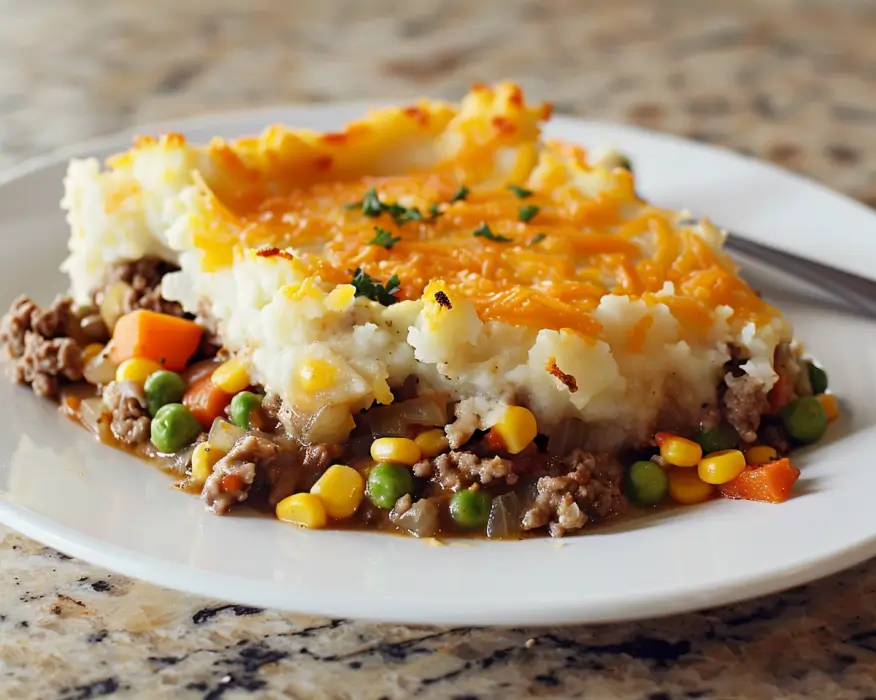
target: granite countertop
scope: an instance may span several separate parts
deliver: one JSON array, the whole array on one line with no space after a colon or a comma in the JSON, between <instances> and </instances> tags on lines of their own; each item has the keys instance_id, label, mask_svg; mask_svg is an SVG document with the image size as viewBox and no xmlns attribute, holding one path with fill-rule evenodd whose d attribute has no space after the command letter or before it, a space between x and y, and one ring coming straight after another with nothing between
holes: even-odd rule
<instances>
[{"instance_id":1,"label":"granite countertop","mask_svg":"<svg viewBox=\"0 0 876 700\"><path fill-rule=\"evenodd\" d=\"M458 97L473 80L517 79L534 97L552 100L560 111L636 123L727 146L800 171L876 206L876 41L876 6L867 0L590 0L359 2L352 0L286 3L281 0L155 0L130 4L105 0L0 0L0 168L63 144L137 123L260 104L423 95ZM876 564L868 564L806 587L745 604L653 622L555 629L441 629L314 619L233 605L164 590L92 567L0 528L0 697L78 700L108 696L196 698L288 697L305 698L503 698L525 696L673 700L692 698L835 698L876 699Z\"/></svg>"}]
</instances>

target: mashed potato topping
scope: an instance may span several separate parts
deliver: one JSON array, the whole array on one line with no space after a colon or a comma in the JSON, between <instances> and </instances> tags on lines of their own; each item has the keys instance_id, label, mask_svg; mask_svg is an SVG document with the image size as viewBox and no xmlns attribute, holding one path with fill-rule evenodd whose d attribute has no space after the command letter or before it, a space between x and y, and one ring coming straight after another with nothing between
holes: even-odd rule
<instances>
[{"instance_id":1,"label":"mashed potato topping","mask_svg":"<svg viewBox=\"0 0 876 700\"><path fill-rule=\"evenodd\" d=\"M64 201L72 231L69 257L64 264L76 299L83 302L103 283L108 264L155 254L181 268L164 278L163 295L213 324L226 348L246 361L252 378L279 396L294 415L311 415L330 405L348 418L375 404L391 404L404 380L416 376L420 395L439 395L456 404L456 421L446 428L452 447L464 443L474 430L490 428L508 404L528 405L547 434L567 418L582 420L592 448L609 449L650 441L656 425L694 425L702 404L713 403L733 347L748 358L741 369L772 387L775 347L791 339L790 325L739 278L734 264L721 250L723 235L714 225L644 203L636 195L632 173L608 159L592 162L580 147L541 140L539 124L551 114L548 106L526 104L518 86L475 87L459 106L433 102L377 111L333 134L269 127L259 136L195 146L176 135L139 139L132 150L110 159L105 170L94 160L72 162Z\"/></svg>"}]
</instances>

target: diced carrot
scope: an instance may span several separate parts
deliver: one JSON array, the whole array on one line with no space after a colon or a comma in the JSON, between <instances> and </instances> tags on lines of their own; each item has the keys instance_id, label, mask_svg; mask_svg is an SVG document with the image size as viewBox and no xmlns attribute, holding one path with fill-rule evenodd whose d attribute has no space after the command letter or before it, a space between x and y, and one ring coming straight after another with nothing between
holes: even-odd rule
<instances>
[{"instance_id":1,"label":"diced carrot","mask_svg":"<svg viewBox=\"0 0 876 700\"><path fill-rule=\"evenodd\" d=\"M231 401L232 396L215 386L212 382L210 374L206 374L190 385L183 396L182 402L198 420L205 429L209 429L215 419L223 415L225 409Z\"/></svg>"},{"instance_id":2,"label":"diced carrot","mask_svg":"<svg viewBox=\"0 0 876 700\"><path fill-rule=\"evenodd\" d=\"M499 452L507 449L503 439L496 429L490 429L486 434L484 438L485 444L493 451Z\"/></svg>"},{"instance_id":3,"label":"diced carrot","mask_svg":"<svg viewBox=\"0 0 876 700\"><path fill-rule=\"evenodd\" d=\"M235 492L240 491L243 486L243 480L238 474L227 474L220 479L220 486L223 492Z\"/></svg>"},{"instance_id":4,"label":"diced carrot","mask_svg":"<svg viewBox=\"0 0 876 700\"><path fill-rule=\"evenodd\" d=\"M201 327L192 321L169 315L141 309L125 315L118 320L114 329L110 357L117 364L134 357L150 359L173 371L179 371L185 368L187 363L199 347L203 331Z\"/></svg>"},{"instance_id":5,"label":"diced carrot","mask_svg":"<svg viewBox=\"0 0 876 700\"><path fill-rule=\"evenodd\" d=\"M783 458L752 467L748 467L736 478L720 486L719 489L722 495L729 498L775 503L780 503L788 500L793 486L799 477L800 472L787 458Z\"/></svg>"},{"instance_id":6,"label":"diced carrot","mask_svg":"<svg viewBox=\"0 0 876 700\"><path fill-rule=\"evenodd\" d=\"M768 394L769 408L771 414L777 414L794 398L795 394L794 388L785 376L779 375L776 381Z\"/></svg>"}]
</instances>

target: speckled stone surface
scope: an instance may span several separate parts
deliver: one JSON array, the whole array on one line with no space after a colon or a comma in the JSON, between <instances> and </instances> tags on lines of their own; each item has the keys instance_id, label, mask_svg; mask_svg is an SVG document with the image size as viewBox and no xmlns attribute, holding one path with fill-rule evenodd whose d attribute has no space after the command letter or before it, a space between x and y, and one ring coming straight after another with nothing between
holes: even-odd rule
<instances>
[{"instance_id":1,"label":"speckled stone surface","mask_svg":"<svg viewBox=\"0 0 876 700\"><path fill-rule=\"evenodd\" d=\"M473 80L516 79L535 97L553 100L560 111L641 124L738 149L791 167L876 206L876 4L868 0L573 0L415 1L149 0L0 0L0 167L74 141L141 122L263 104L382 97L459 96ZM869 564L801 589L742 605L648 623L557 629L435 629L312 619L242 607L163 590L94 568L0 528L0 698L79 700L109 696L160 698L507 698L523 696L633 700L821 698L876 699L876 564Z\"/></svg>"}]
</instances>

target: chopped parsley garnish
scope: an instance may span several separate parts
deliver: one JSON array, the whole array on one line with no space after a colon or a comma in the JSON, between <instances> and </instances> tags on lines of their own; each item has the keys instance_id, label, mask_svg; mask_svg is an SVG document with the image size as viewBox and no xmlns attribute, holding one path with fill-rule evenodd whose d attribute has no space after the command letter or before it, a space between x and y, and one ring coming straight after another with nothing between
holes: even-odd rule
<instances>
[{"instance_id":1,"label":"chopped parsley garnish","mask_svg":"<svg viewBox=\"0 0 876 700\"><path fill-rule=\"evenodd\" d=\"M376 218L385 212L391 215L397 225L401 226L408 221L423 221L423 214L415 207L410 208L404 207L396 203L386 204L382 203L379 198L375 188L370 188L362 200L344 205L344 209L351 210L360 209L363 215Z\"/></svg>"},{"instance_id":2,"label":"chopped parsley garnish","mask_svg":"<svg viewBox=\"0 0 876 700\"><path fill-rule=\"evenodd\" d=\"M547 236L544 232L536 234L530 242L530 245L535 245L539 243L544 240Z\"/></svg>"},{"instance_id":3,"label":"chopped parsley garnish","mask_svg":"<svg viewBox=\"0 0 876 700\"><path fill-rule=\"evenodd\" d=\"M540 207L533 205L527 205L520 207L518 214L519 216L519 220L525 223L529 222L540 212Z\"/></svg>"},{"instance_id":4,"label":"chopped parsley garnish","mask_svg":"<svg viewBox=\"0 0 876 700\"><path fill-rule=\"evenodd\" d=\"M483 225L473 232L474 237L482 237L495 242L507 243L513 241L513 239L493 233L487 223Z\"/></svg>"},{"instance_id":5,"label":"chopped parsley garnish","mask_svg":"<svg viewBox=\"0 0 876 700\"><path fill-rule=\"evenodd\" d=\"M361 203L362 213L367 216L372 217L378 217L383 209L383 205L380 201L375 188L371 188L366 194Z\"/></svg>"},{"instance_id":6,"label":"chopped parsley garnish","mask_svg":"<svg viewBox=\"0 0 876 700\"><path fill-rule=\"evenodd\" d=\"M360 209L365 216L378 217L383 209L383 205L380 201L375 188L370 188L362 200L345 204L343 208L346 210L353 210Z\"/></svg>"},{"instance_id":7,"label":"chopped parsley garnish","mask_svg":"<svg viewBox=\"0 0 876 700\"><path fill-rule=\"evenodd\" d=\"M417 207L407 208L395 203L383 205L383 210L391 215L398 226L402 226L408 221L423 221L422 214Z\"/></svg>"},{"instance_id":8,"label":"chopped parsley garnish","mask_svg":"<svg viewBox=\"0 0 876 700\"><path fill-rule=\"evenodd\" d=\"M374 228L376 234L369 242L369 244L381 246L387 249L391 249L396 243L402 240L401 237L393 236L391 232L376 226Z\"/></svg>"},{"instance_id":9,"label":"chopped parsley garnish","mask_svg":"<svg viewBox=\"0 0 876 700\"><path fill-rule=\"evenodd\" d=\"M442 215L443 212L440 211L440 203L436 203L429 206L429 211L431 219L435 219Z\"/></svg>"},{"instance_id":10,"label":"chopped parsley garnish","mask_svg":"<svg viewBox=\"0 0 876 700\"><path fill-rule=\"evenodd\" d=\"M532 191L515 185L508 185L507 189L514 193L518 198L523 199L530 197L533 193Z\"/></svg>"},{"instance_id":11,"label":"chopped parsley garnish","mask_svg":"<svg viewBox=\"0 0 876 700\"><path fill-rule=\"evenodd\" d=\"M360 268L356 268L351 282L355 290L355 297L364 297L373 301L376 301L385 306L389 306L400 301L393 295L400 290L400 282L397 275L393 274L387 282L385 286L372 278Z\"/></svg>"},{"instance_id":12,"label":"chopped parsley garnish","mask_svg":"<svg viewBox=\"0 0 876 700\"><path fill-rule=\"evenodd\" d=\"M468 196L470 192L469 188L464 185L461 185L454 194L451 199L450 202L464 201Z\"/></svg>"}]
</instances>

